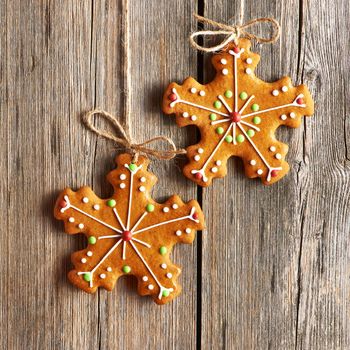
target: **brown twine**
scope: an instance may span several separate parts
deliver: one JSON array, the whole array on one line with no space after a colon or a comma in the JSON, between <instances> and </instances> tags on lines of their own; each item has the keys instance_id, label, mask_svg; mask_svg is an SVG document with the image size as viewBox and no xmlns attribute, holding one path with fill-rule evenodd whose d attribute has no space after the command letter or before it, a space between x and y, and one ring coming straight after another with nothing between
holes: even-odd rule
<instances>
[{"instance_id":1,"label":"brown twine","mask_svg":"<svg viewBox=\"0 0 350 350\"><path fill-rule=\"evenodd\" d=\"M96 134L112 141L132 151L134 155L134 162L136 162L140 153L148 156L152 156L164 160L169 160L173 158L178 154L184 154L187 152L183 149L177 149L172 139L165 136L157 136L145 141L141 143L135 143L127 131L125 130L116 117L103 110L96 109L90 111L83 116L83 121L88 128ZM98 115L108 120L113 125L115 129L121 133L122 137L119 137L107 130L99 129L94 126L92 122L93 115ZM147 145L157 141L165 141L170 145L171 149L165 150L160 150L148 147Z\"/></svg>"},{"instance_id":2,"label":"brown twine","mask_svg":"<svg viewBox=\"0 0 350 350\"><path fill-rule=\"evenodd\" d=\"M211 52L218 51L222 49L229 43L233 41L237 44L238 38L243 37L253 40L253 39L260 43L273 43L277 41L280 35L281 29L279 23L275 19L268 17L258 18L247 22L242 24L243 15L241 10L240 24L232 25L226 25L196 14L193 15L199 22L210 25L214 27L219 28L219 30L205 30L197 31L191 34L190 38L190 42L192 46L198 50L205 52ZM210 47L205 47L198 44L194 39L199 36L215 36L217 35L226 35L226 37L220 44ZM271 23L273 30L271 37L267 38L250 33L247 29L261 23Z\"/></svg>"}]
</instances>

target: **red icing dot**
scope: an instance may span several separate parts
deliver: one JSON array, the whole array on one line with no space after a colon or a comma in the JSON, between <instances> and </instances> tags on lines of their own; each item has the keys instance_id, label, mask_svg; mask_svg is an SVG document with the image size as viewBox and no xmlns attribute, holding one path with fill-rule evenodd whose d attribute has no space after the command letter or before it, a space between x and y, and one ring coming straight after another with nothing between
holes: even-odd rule
<instances>
[{"instance_id":1,"label":"red icing dot","mask_svg":"<svg viewBox=\"0 0 350 350\"><path fill-rule=\"evenodd\" d=\"M278 174L278 170L272 170L271 172L271 176L274 177L276 177Z\"/></svg>"},{"instance_id":2,"label":"red icing dot","mask_svg":"<svg viewBox=\"0 0 350 350\"><path fill-rule=\"evenodd\" d=\"M194 220L198 220L199 216L198 213L195 212L192 216L192 217Z\"/></svg>"},{"instance_id":3,"label":"red icing dot","mask_svg":"<svg viewBox=\"0 0 350 350\"><path fill-rule=\"evenodd\" d=\"M241 51L240 50L238 47L234 47L233 51L237 54Z\"/></svg>"},{"instance_id":4,"label":"red icing dot","mask_svg":"<svg viewBox=\"0 0 350 350\"><path fill-rule=\"evenodd\" d=\"M122 239L125 241L130 241L132 238L132 232L130 231L124 231L122 234Z\"/></svg>"},{"instance_id":5,"label":"red icing dot","mask_svg":"<svg viewBox=\"0 0 350 350\"><path fill-rule=\"evenodd\" d=\"M65 208L67 206L67 202L66 201L62 199L63 200L59 201L58 206L61 208Z\"/></svg>"},{"instance_id":6,"label":"red icing dot","mask_svg":"<svg viewBox=\"0 0 350 350\"><path fill-rule=\"evenodd\" d=\"M304 104L304 102L303 98L299 98L296 100L297 104L302 105Z\"/></svg>"},{"instance_id":7,"label":"red icing dot","mask_svg":"<svg viewBox=\"0 0 350 350\"><path fill-rule=\"evenodd\" d=\"M170 101L176 101L177 99L177 95L174 93L170 94L169 97Z\"/></svg>"},{"instance_id":8,"label":"red icing dot","mask_svg":"<svg viewBox=\"0 0 350 350\"><path fill-rule=\"evenodd\" d=\"M232 112L230 115L232 121L238 123L236 122L240 122L241 118L241 114L238 112Z\"/></svg>"},{"instance_id":9,"label":"red icing dot","mask_svg":"<svg viewBox=\"0 0 350 350\"><path fill-rule=\"evenodd\" d=\"M195 178L199 180L200 180L204 177L203 176L202 174L198 172L198 173L195 174Z\"/></svg>"}]
</instances>

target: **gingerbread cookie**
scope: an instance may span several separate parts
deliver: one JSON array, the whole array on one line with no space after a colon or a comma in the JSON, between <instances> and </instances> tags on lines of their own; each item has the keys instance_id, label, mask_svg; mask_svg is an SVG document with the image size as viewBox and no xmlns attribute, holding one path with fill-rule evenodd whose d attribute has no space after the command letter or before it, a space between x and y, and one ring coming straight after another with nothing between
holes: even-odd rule
<instances>
[{"instance_id":1,"label":"gingerbread cookie","mask_svg":"<svg viewBox=\"0 0 350 350\"><path fill-rule=\"evenodd\" d=\"M246 39L240 39L238 45L230 44L224 49L212 57L212 62L217 72L215 79L206 85L201 85L191 77L186 79L182 85L171 83L164 94L163 103L163 111L167 114L176 114L176 121L179 126L195 125L200 129L201 139L198 144L188 147L187 152L189 162L183 169L185 176L202 186L209 186L213 178L225 176L227 171L226 166L227 159L233 156L242 157L246 175L250 178L260 177L264 184L271 184L281 179L289 171L289 164L284 160L289 146L276 140L275 135L276 129L282 125L295 128L300 125L302 116L311 116L314 111L314 104L306 85L293 86L289 77L285 77L273 83L268 83L261 80L254 75L254 71L259 61L260 55L250 52L251 42Z\"/></svg>"},{"instance_id":2,"label":"gingerbread cookie","mask_svg":"<svg viewBox=\"0 0 350 350\"><path fill-rule=\"evenodd\" d=\"M96 292L98 287L102 287L110 291L120 276L129 274L137 277L139 295L151 295L157 304L167 303L180 293L181 287L175 283L181 271L179 267L173 264L170 259L171 250L176 243L193 243L196 230L204 229L204 217L198 203L194 199L185 204L177 195L172 196L163 204L156 203L149 195L150 190L156 182L156 177L147 170L149 159L140 156L137 162L133 164L131 155L123 154L116 157L117 168L108 174L107 179L114 187L114 193L109 199L99 199L89 187L84 187L75 192L70 189L66 189L60 194L53 213L57 219L64 221L66 232L70 234L82 233L86 235L88 244L86 248L72 254L72 261L75 269L70 271L68 277L73 284L87 292L91 293Z\"/></svg>"}]
</instances>

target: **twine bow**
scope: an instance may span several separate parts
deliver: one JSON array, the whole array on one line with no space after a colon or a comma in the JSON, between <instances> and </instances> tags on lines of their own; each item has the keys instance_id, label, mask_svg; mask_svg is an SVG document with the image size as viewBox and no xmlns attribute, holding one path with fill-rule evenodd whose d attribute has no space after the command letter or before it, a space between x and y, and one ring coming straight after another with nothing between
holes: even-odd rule
<instances>
[{"instance_id":1,"label":"twine bow","mask_svg":"<svg viewBox=\"0 0 350 350\"><path fill-rule=\"evenodd\" d=\"M277 41L280 35L281 28L278 22L274 19L269 17L259 18L250 21L243 24L229 25L223 24L199 15L194 13L194 16L199 22L210 25L219 29L220 30L211 30L197 31L191 34L190 38L190 42L192 46L198 50L205 52L211 52L218 51L222 49L229 43L233 41L237 44L238 38L242 36L247 38L251 40L253 39L260 43L273 43ZM269 23L272 25L273 31L270 37L267 38L250 33L247 29L259 23ZM194 38L201 36L215 36L218 35L224 35L228 36L219 44L214 46L209 47L205 47L197 43Z\"/></svg>"},{"instance_id":2,"label":"twine bow","mask_svg":"<svg viewBox=\"0 0 350 350\"><path fill-rule=\"evenodd\" d=\"M112 141L132 151L134 155L134 161L137 161L139 153L141 153L147 156L152 156L164 160L169 160L173 158L178 154L184 154L187 152L182 149L177 149L172 139L164 136L157 136L150 139L141 143L135 143L130 136L119 122L116 117L103 110L94 109L90 111L83 116L83 120L86 126L92 131L96 134ZM114 134L107 130L99 129L95 127L92 123L92 119L94 115L99 115L107 120L121 133L122 137L118 137ZM166 150L160 150L153 148L148 147L147 145L157 141L165 141L170 145L170 149Z\"/></svg>"}]
</instances>

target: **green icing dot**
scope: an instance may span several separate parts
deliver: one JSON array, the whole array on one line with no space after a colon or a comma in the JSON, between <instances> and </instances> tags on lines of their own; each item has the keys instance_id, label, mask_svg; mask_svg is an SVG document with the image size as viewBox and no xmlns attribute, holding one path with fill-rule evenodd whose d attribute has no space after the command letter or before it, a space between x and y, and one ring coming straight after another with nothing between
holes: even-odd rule
<instances>
[{"instance_id":1,"label":"green icing dot","mask_svg":"<svg viewBox=\"0 0 350 350\"><path fill-rule=\"evenodd\" d=\"M88 238L88 242L93 245L95 244L97 240L95 236L91 236Z\"/></svg>"},{"instance_id":2,"label":"green icing dot","mask_svg":"<svg viewBox=\"0 0 350 350\"><path fill-rule=\"evenodd\" d=\"M127 265L124 265L122 268L123 272L126 273L130 273L131 271L131 267Z\"/></svg>"},{"instance_id":3,"label":"green icing dot","mask_svg":"<svg viewBox=\"0 0 350 350\"><path fill-rule=\"evenodd\" d=\"M107 201L107 205L110 207L115 207L116 205L116 201L113 199L111 199Z\"/></svg>"},{"instance_id":4,"label":"green icing dot","mask_svg":"<svg viewBox=\"0 0 350 350\"><path fill-rule=\"evenodd\" d=\"M251 129L250 128L247 132L247 134L249 137L253 137L255 135L255 131Z\"/></svg>"},{"instance_id":5,"label":"green icing dot","mask_svg":"<svg viewBox=\"0 0 350 350\"><path fill-rule=\"evenodd\" d=\"M216 114L212 113L211 113L209 117L211 119L209 120L215 121L217 117Z\"/></svg>"},{"instance_id":6,"label":"green icing dot","mask_svg":"<svg viewBox=\"0 0 350 350\"><path fill-rule=\"evenodd\" d=\"M247 93L243 91L244 92L239 93L241 94L239 95L242 100L246 100L248 98L248 94Z\"/></svg>"},{"instance_id":7,"label":"green icing dot","mask_svg":"<svg viewBox=\"0 0 350 350\"><path fill-rule=\"evenodd\" d=\"M86 282L90 282L91 280L91 274L89 273L85 273L83 274L83 278Z\"/></svg>"},{"instance_id":8,"label":"green icing dot","mask_svg":"<svg viewBox=\"0 0 350 350\"><path fill-rule=\"evenodd\" d=\"M137 169L137 165L133 163L130 163L129 165L129 169L133 172Z\"/></svg>"},{"instance_id":9,"label":"green icing dot","mask_svg":"<svg viewBox=\"0 0 350 350\"><path fill-rule=\"evenodd\" d=\"M218 127L216 130L217 133L219 134L223 134L224 130L223 127Z\"/></svg>"},{"instance_id":10,"label":"green icing dot","mask_svg":"<svg viewBox=\"0 0 350 350\"><path fill-rule=\"evenodd\" d=\"M255 103L255 105L254 103L251 107L252 111L254 111L254 112L258 111L260 107L259 106L259 105Z\"/></svg>"},{"instance_id":11,"label":"green icing dot","mask_svg":"<svg viewBox=\"0 0 350 350\"><path fill-rule=\"evenodd\" d=\"M240 134L240 136L239 134L236 138L237 142L241 143L245 140L244 136Z\"/></svg>"},{"instance_id":12,"label":"green icing dot","mask_svg":"<svg viewBox=\"0 0 350 350\"><path fill-rule=\"evenodd\" d=\"M170 291L166 289L164 291L163 289L162 296L167 297L170 295Z\"/></svg>"},{"instance_id":13,"label":"green icing dot","mask_svg":"<svg viewBox=\"0 0 350 350\"><path fill-rule=\"evenodd\" d=\"M161 246L163 247L160 247L159 251L161 255L163 255L164 256L167 252L167 248L165 246Z\"/></svg>"},{"instance_id":14,"label":"green icing dot","mask_svg":"<svg viewBox=\"0 0 350 350\"><path fill-rule=\"evenodd\" d=\"M253 118L253 123L256 124L260 124L261 122L261 118L256 116L256 117Z\"/></svg>"},{"instance_id":15,"label":"green icing dot","mask_svg":"<svg viewBox=\"0 0 350 350\"><path fill-rule=\"evenodd\" d=\"M230 98L234 95L233 94L231 90L227 90L228 91L225 91L224 95L226 96L224 97Z\"/></svg>"},{"instance_id":16,"label":"green icing dot","mask_svg":"<svg viewBox=\"0 0 350 350\"><path fill-rule=\"evenodd\" d=\"M214 102L214 107L218 109L221 108L222 104L221 102L217 100L217 101Z\"/></svg>"},{"instance_id":17,"label":"green icing dot","mask_svg":"<svg viewBox=\"0 0 350 350\"><path fill-rule=\"evenodd\" d=\"M225 138L225 141L229 143L231 143L233 141L233 137L231 135L227 135Z\"/></svg>"},{"instance_id":18,"label":"green icing dot","mask_svg":"<svg viewBox=\"0 0 350 350\"><path fill-rule=\"evenodd\" d=\"M153 212L154 210L154 205L149 203L148 205L147 203L146 210L148 212Z\"/></svg>"}]
</instances>

